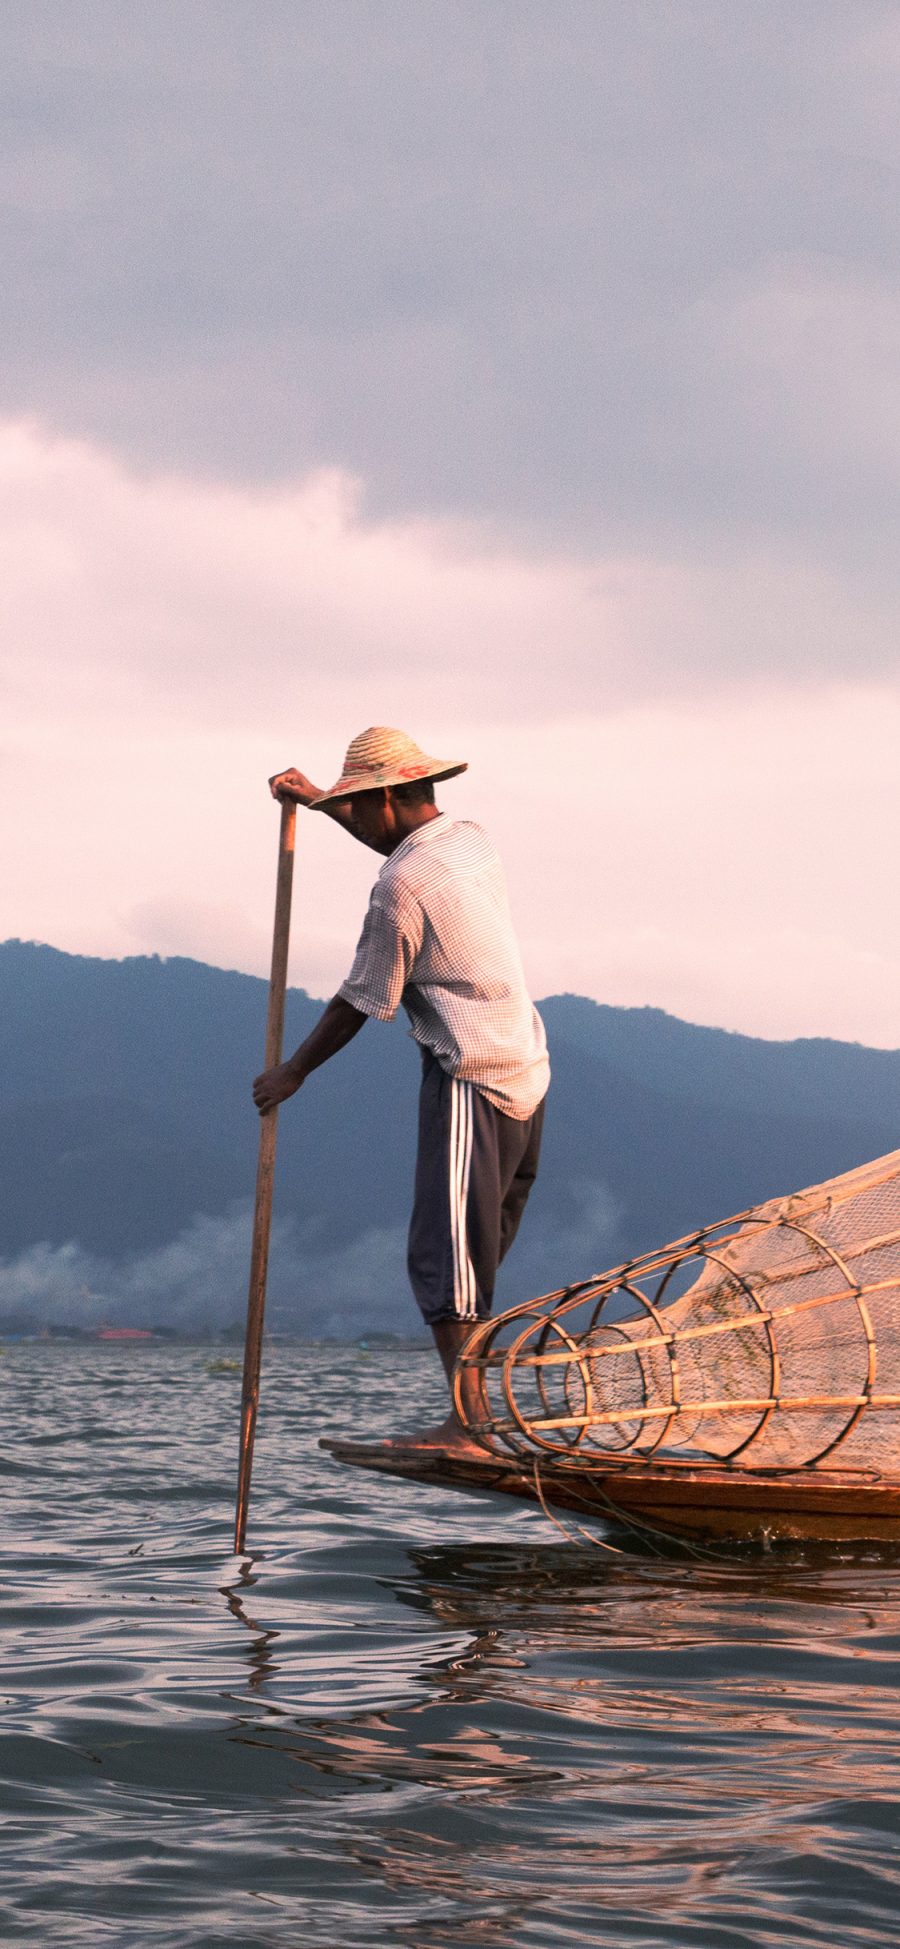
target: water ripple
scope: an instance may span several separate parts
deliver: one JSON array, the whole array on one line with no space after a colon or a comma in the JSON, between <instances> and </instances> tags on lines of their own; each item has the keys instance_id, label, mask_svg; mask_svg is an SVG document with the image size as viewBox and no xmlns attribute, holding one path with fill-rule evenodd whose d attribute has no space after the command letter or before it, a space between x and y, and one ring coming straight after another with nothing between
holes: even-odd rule
<instances>
[{"instance_id":1,"label":"water ripple","mask_svg":"<svg viewBox=\"0 0 900 1949\"><path fill-rule=\"evenodd\" d=\"M565 1544L535 1510L342 1472L315 1444L357 1402L359 1421L375 1433L437 1404L437 1383L428 1360L277 1347L268 1352L252 1506L253 1557L238 1565L229 1552L240 1375L216 1367L209 1348L13 1347L4 1362L3 1781L6 1868L0 1906L3 1943L186 1949L397 1944L412 1949L561 1949L564 1944L867 1947L896 1941L900 1698L900 1564L872 1550L694 1562L629 1552L615 1558Z\"/></svg>"}]
</instances>

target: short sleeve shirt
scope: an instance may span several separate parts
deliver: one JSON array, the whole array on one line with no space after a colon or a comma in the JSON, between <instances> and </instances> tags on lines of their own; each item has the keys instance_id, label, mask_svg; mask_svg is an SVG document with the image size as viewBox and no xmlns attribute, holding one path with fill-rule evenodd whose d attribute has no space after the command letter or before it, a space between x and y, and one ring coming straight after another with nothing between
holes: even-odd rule
<instances>
[{"instance_id":1,"label":"short sleeve shirt","mask_svg":"<svg viewBox=\"0 0 900 1949\"><path fill-rule=\"evenodd\" d=\"M448 1074L472 1082L500 1111L521 1121L529 1117L546 1094L550 1075L544 1026L528 995L499 856L478 824L440 814L415 830L387 860L374 886L352 969L338 993L362 1013L387 1021L403 1004L415 1039L432 1053Z\"/></svg>"}]
</instances>

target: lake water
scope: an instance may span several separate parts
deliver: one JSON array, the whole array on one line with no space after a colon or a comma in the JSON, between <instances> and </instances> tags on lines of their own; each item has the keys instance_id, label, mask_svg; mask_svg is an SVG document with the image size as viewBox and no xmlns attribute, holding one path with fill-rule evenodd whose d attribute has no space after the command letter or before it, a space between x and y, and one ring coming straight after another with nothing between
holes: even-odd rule
<instances>
[{"instance_id":1,"label":"lake water","mask_svg":"<svg viewBox=\"0 0 900 1949\"><path fill-rule=\"evenodd\" d=\"M212 1949L212 1945L406 1945L406 1949L563 1949L563 1945L876 1945L900 1938L900 1563L873 1553L755 1555L733 1560L605 1551L568 1541L537 1511L496 1498L453 1495L340 1468L315 1443L329 1429L381 1434L441 1402L430 1357L270 1345L266 1354L246 1565L231 1556L240 1373L216 1370L222 1349L32 1344L8 1347L0 1365L3 1394L4 1861L0 1925L2 1944L114 1945L114 1949Z\"/></svg>"}]
</instances>

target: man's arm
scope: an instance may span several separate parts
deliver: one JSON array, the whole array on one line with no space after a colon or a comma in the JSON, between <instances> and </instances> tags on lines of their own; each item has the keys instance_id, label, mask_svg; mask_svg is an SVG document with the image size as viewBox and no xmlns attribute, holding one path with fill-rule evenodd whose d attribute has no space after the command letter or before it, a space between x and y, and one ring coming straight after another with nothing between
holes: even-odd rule
<instances>
[{"instance_id":1,"label":"man's arm","mask_svg":"<svg viewBox=\"0 0 900 1949\"><path fill-rule=\"evenodd\" d=\"M360 1031L368 1017L337 994L329 1003L312 1031L289 1060L258 1076L253 1083L253 1097L260 1114L264 1114L295 1093L302 1085L310 1073L342 1049Z\"/></svg>"},{"instance_id":2,"label":"man's arm","mask_svg":"<svg viewBox=\"0 0 900 1949\"><path fill-rule=\"evenodd\" d=\"M274 775L268 781L272 796L277 799L290 798L298 804L307 808L312 807L313 801L321 795L321 788L317 787L295 768L289 768L282 772ZM346 830L350 831L350 804L348 799L334 800L321 807L313 808L326 814Z\"/></svg>"}]
</instances>

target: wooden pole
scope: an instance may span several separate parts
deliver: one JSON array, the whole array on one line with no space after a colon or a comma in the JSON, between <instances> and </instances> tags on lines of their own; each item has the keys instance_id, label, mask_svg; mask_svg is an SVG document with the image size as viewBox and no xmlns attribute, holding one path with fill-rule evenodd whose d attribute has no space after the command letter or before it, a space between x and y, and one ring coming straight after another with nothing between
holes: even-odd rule
<instances>
[{"instance_id":1,"label":"wooden pole","mask_svg":"<svg viewBox=\"0 0 900 1949\"><path fill-rule=\"evenodd\" d=\"M277 1107L261 1116L242 1389L239 1467L235 1530L235 1553L244 1549L259 1392L259 1384L274 1176L278 1114ZM282 799L275 909L264 1065L267 1070L281 1063L293 875L296 802Z\"/></svg>"}]
</instances>

